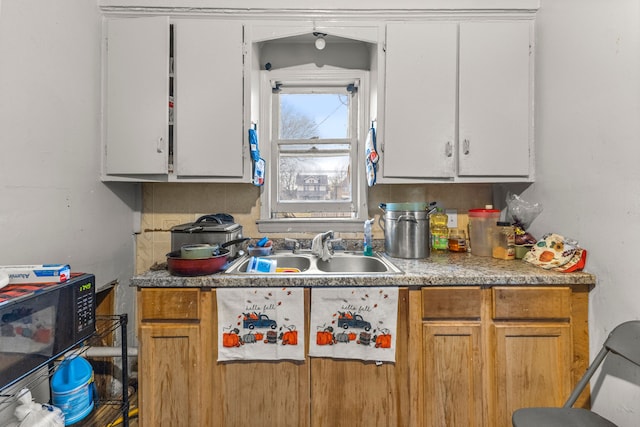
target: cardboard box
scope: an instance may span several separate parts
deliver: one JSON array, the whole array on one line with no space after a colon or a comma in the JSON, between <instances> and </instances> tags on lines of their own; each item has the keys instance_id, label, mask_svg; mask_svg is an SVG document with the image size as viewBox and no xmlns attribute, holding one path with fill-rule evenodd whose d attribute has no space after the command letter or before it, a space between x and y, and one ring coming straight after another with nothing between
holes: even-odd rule
<instances>
[{"instance_id":1,"label":"cardboard box","mask_svg":"<svg viewBox=\"0 0 640 427\"><path fill-rule=\"evenodd\" d=\"M42 265L20 265L0 266L0 269L9 275L9 284L20 283L45 283L50 282L57 283L64 282L70 278L70 266L65 264L46 264Z\"/></svg>"}]
</instances>

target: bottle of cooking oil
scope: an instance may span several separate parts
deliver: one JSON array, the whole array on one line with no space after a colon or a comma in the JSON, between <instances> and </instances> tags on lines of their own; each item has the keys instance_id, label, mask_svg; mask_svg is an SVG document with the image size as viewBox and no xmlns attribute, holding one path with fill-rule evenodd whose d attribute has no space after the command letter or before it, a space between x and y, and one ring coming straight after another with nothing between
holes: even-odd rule
<instances>
[{"instance_id":1,"label":"bottle of cooking oil","mask_svg":"<svg viewBox=\"0 0 640 427\"><path fill-rule=\"evenodd\" d=\"M448 217L442 208L437 208L430 216L431 249L436 252L447 251L448 249L448 239L449 235L448 222Z\"/></svg>"}]
</instances>

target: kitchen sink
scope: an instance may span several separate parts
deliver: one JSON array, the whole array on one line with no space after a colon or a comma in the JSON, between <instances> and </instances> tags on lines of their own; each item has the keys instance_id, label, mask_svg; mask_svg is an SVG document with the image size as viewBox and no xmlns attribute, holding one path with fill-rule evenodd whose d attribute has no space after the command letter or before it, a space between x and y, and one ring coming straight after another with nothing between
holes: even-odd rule
<instances>
[{"instance_id":1,"label":"kitchen sink","mask_svg":"<svg viewBox=\"0 0 640 427\"><path fill-rule=\"evenodd\" d=\"M290 252L285 253L278 253L271 255L260 257L261 258L277 260L277 267L281 269L288 269L299 270L299 272L305 272L309 270L312 264L313 259L309 256L299 256ZM250 260L250 256L244 256L234 263L225 271L229 273L247 273L247 268Z\"/></svg>"},{"instance_id":2,"label":"kitchen sink","mask_svg":"<svg viewBox=\"0 0 640 427\"><path fill-rule=\"evenodd\" d=\"M343 274L398 274L403 272L377 252L372 256L364 256L362 252L354 251L336 251L330 260L325 261L315 256L309 251L302 251L295 253L288 251L280 251L261 258L275 260L278 269L277 273L266 273L246 272L250 257L246 255L236 261L227 269L225 273L234 274L309 274L315 275Z\"/></svg>"},{"instance_id":3,"label":"kitchen sink","mask_svg":"<svg viewBox=\"0 0 640 427\"><path fill-rule=\"evenodd\" d=\"M367 273L386 273L389 271L389 267L380 258L355 254L354 255L334 257L327 261L319 259L315 262L319 271L330 273L358 273L362 272Z\"/></svg>"}]
</instances>

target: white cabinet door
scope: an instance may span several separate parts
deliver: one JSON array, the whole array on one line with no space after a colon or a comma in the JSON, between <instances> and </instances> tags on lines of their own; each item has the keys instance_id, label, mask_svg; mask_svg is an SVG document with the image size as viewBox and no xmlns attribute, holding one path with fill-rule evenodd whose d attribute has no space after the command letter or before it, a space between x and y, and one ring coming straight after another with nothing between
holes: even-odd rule
<instances>
[{"instance_id":1,"label":"white cabinet door","mask_svg":"<svg viewBox=\"0 0 640 427\"><path fill-rule=\"evenodd\" d=\"M458 175L463 176L499 176L526 177L532 175L532 103L531 33L532 23L528 21L510 21L504 22L464 22L460 24L460 46L459 155Z\"/></svg>"},{"instance_id":2,"label":"white cabinet door","mask_svg":"<svg viewBox=\"0 0 640 427\"><path fill-rule=\"evenodd\" d=\"M166 174L168 170L168 110L169 88L169 17L146 17L138 18L108 19L107 24L106 78L105 169L105 174Z\"/></svg>"},{"instance_id":3,"label":"white cabinet door","mask_svg":"<svg viewBox=\"0 0 640 427\"><path fill-rule=\"evenodd\" d=\"M241 22L233 21L229 22L210 20L181 19L174 21L174 46L175 50L174 69L176 82L175 89L175 107L176 139L174 153L174 171L178 177L243 177L243 148L245 133L243 126L243 27Z\"/></svg>"},{"instance_id":4,"label":"white cabinet door","mask_svg":"<svg viewBox=\"0 0 640 427\"><path fill-rule=\"evenodd\" d=\"M457 57L457 24L449 22L426 22L422 23L396 23L387 25L385 107L383 136L380 142L383 147L382 162L383 181L387 178L448 178L454 176L454 157L456 117Z\"/></svg>"}]
</instances>

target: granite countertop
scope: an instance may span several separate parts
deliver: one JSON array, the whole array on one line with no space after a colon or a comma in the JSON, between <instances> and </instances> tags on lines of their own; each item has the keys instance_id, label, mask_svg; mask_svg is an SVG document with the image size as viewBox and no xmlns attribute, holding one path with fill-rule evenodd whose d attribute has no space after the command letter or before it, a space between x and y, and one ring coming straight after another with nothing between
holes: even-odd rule
<instances>
[{"instance_id":1,"label":"granite countertop","mask_svg":"<svg viewBox=\"0 0 640 427\"><path fill-rule=\"evenodd\" d=\"M475 256L468 253L433 253L426 259L403 259L384 256L404 272L399 274L345 274L307 275L303 273L287 274L238 274L218 273L206 276L188 277L171 276L167 270L149 271L132 278L131 285L138 287L191 287L206 288L229 287L315 287L338 286L409 286L413 287L455 285L478 285L482 286L505 285L595 285L596 279L594 275L584 272L563 273L545 270L520 260L504 260Z\"/></svg>"}]
</instances>

